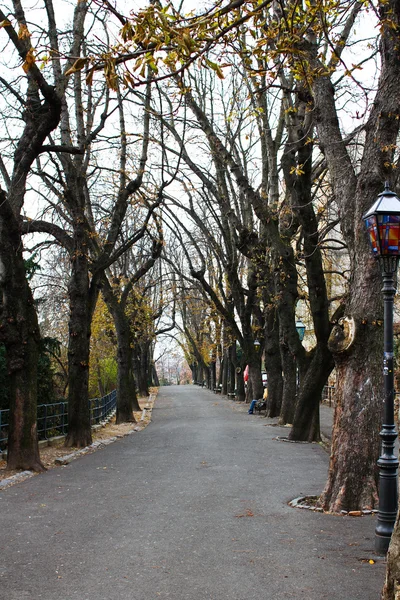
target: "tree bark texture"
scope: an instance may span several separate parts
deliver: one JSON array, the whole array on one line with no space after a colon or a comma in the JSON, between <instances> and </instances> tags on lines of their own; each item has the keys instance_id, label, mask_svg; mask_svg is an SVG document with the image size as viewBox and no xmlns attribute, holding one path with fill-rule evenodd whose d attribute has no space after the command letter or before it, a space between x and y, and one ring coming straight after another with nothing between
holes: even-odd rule
<instances>
[{"instance_id":1,"label":"tree bark texture","mask_svg":"<svg viewBox=\"0 0 400 600\"><path fill-rule=\"evenodd\" d=\"M228 363L229 359L227 350L224 351L223 359L221 364L222 378L222 383L221 394L223 395L227 395L228 391Z\"/></svg>"},{"instance_id":2,"label":"tree bark texture","mask_svg":"<svg viewBox=\"0 0 400 600\"><path fill-rule=\"evenodd\" d=\"M301 383L298 389L298 396L294 414L293 425L289 435L289 439L299 441L318 442L321 440L320 433L320 423L319 416L322 391L333 368L334 364L333 358L328 349L322 345L315 347L309 366L302 377L300 372L300 379Z\"/></svg>"},{"instance_id":3,"label":"tree bark texture","mask_svg":"<svg viewBox=\"0 0 400 600\"><path fill-rule=\"evenodd\" d=\"M281 344L281 359L283 378L283 392L280 415L279 416L279 423L282 425L293 423L295 409L297 397L296 380L296 362L294 357L286 344Z\"/></svg>"},{"instance_id":4,"label":"tree bark texture","mask_svg":"<svg viewBox=\"0 0 400 600\"><path fill-rule=\"evenodd\" d=\"M130 340L129 323L122 323L119 319L115 319L116 330L117 334L117 362L118 366L117 379L117 405L116 420L117 424L127 422L136 422L132 411L139 411L140 407L138 401L136 391L135 379L132 372L133 364L132 350L130 344Z\"/></svg>"},{"instance_id":5,"label":"tree bark texture","mask_svg":"<svg viewBox=\"0 0 400 600\"><path fill-rule=\"evenodd\" d=\"M400 514L398 513L388 552L386 559L387 563L387 567L385 581L382 593L381 600L399 600L400 596L400 537L398 533L400 530Z\"/></svg>"},{"instance_id":6,"label":"tree bark texture","mask_svg":"<svg viewBox=\"0 0 400 600\"><path fill-rule=\"evenodd\" d=\"M228 361L229 369L228 393L234 393L236 388L236 371L235 367L236 359L236 344L232 344L229 348L228 354L229 358L229 363Z\"/></svg>"},{"instance_id":7,"label":"tree bark texture","mask_svg":"<svg viewBox=\"0 0 400 600\"><path fill-rule=\"evenodd\" d=\"M134 363L135 367L135 378L137 386L138 394L141 397L147 397L149 394L149 367L150 363L149 358L149 351L148 344L145 342L138 344L133 350L133 354L135 357Z\"/></svg>"},{"instance_id":8,"label":"tree bark texture","mask_svg":"<svg viewBox=\"0 0 400 600\"><path fill-rule=\"evenodd\" d=\"M107 279L103 279L103 287L102 291L104 299L113 318L117 339L117 404L116 423L135 422L133 411L139 411L140 409L136 393L136 386L135 379L133 375L133 358L131 333L129 320L125 313L124 307L115 295Z\"/></svg>"},{"instance_id":9,"label":"tree bark texture","mask_svg":"<svg viewBox=\"0 0 400 600\"><path fill-rule=\"evenodd\" d=\"M39 455L37 433L37 370L40 335L32 293L27 280L22 253L22 242L16 220L9 207L5 193L0 191L0 272L3 303L1 307L2 321L0 328L0 335L5 344L10 394L10 417L8 443L7 469L28 469L36 471L45 471Z\"/></svg>"},{"instance_id":10,"label":"tree bark texture","mask_svg":"<svg viewBox=\"0 0 400 600\"><path fill-rule=\"evenodd\" d=\"M258 400L263 398L264 389L263 387L261 375L261 356L257 356L249 365L249 380L251 383L252 396L251 400L255 399Z\"/></svg>"},{"instance_id":11,"label":"tree bark texture","mask_svg":"<svg viewBox=\"0 0 400 600\"><path fill-rule=\"evenodd\" d=\"M266 416L271 418L279 416L281 409L283 390L282 365L279 344L279 326L278 319L275 308L269 310L266 316L265 335L265 345L264 349L265 355L265 365L267 376L268 388L268 392Z\"/></svg>"},{"instance_id":12,"label":"tree bark texture","mask_svg":"<svg viewBox=\"0 0 400 600\"><path fill-rule=\"evenodd\" d=\"M152 362L151 371L152 377L151 382L152 380L152 386L159 387L160 385L158 374L153 360Z\"/></svg>"},{"instance_id":13,"label":"tree bark texture","mask_svg":"<svg viewBox=\"0 0 400 600\"><path fill-rule=\"evenodd\" d=\"M376 508L378 499L377 491L378 471L376 463L379 453L379 435L382 419L382 397L383 381L381 360L372 361L371 356L381 356L383 345L383 328L378 325L363 324L359 319L355 342L347 356L336 355L336 403L332 436L331 458L327 483L320 500L321 506L326 510L337 513L341 510L357 510L365 508ZM379 302L374 301L369 292L370 301L378 312ZM366 364L370 367L367 372L359 366ZM379 299L379 293L374 297Z\"/></svg>"},{"instance_id":14,"label":"tree bark texture","mask_svg":"<svg viewBox=\"0 0 400 600\"><path fill-rule=\"evenodd\" d=\"M91 429L91 423L88 394L88 383L91 327L92 315L90 293L87 249L84 241L85 237L77 226L74 237L74 252L71 258L71 275L69 285L70 313L69 326L68 365L69 380L68 391L68 432L65 444L68 447L84 447L91 444L92 440Z\"/></svg>"}]
</instances>

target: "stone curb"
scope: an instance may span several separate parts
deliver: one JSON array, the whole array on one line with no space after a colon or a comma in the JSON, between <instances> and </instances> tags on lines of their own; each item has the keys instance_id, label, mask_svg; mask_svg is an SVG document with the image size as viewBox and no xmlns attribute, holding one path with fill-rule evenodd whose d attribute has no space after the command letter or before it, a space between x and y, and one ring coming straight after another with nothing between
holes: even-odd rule
<instances>
[{"instance_id":1,"label":"stone curb","mask_svg":"<svg viewBox=\"0 0 400 600\"><path fill-rule=\"evenodd\" d=\"M0 482L0 489L7 487L7 486L12 484L17 483L35 475L34 471L27 470L10 477L1 481Z\"/></svg>"}]
</instances>

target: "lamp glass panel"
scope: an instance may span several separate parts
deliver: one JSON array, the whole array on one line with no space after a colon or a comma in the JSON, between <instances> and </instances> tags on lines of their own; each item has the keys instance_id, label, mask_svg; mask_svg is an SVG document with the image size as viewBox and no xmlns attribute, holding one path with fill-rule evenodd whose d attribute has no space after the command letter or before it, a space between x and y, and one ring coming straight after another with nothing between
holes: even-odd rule
<instances>
[{"instance_id":1,"label":"lamp glass panel","mask_svg":"<svg viewBox=\"0 0 400 600\"><path fill-rule=\"evenodd\" d=\"M300 341L303 341L305 333L305 327L297 327L297 331L299 336Z\"/></svg>"},{"instance_id":2,"label":"lamp glass panel","mask_svg":"<svg viewBox=\"0 0 400 600\"><path fill-rule=\"evenodd\" d=\"M380 253L383 255L400 255L400 215L395 215L387 214L385 215L378 215L378 226L380 241Z\"/></svg>"},{"instance_id":3,"label":"lamp glass panel","mask_svg":"<svg viewBox=\"0 0 400 600\"><path fill-rule=\"evenodd\" d=\"M378 232L376 219L376 215L372 215L366 219L365 218L365 222L372 251L375 256L380 255L380 250Z\"/></svg>"}]
</instances>

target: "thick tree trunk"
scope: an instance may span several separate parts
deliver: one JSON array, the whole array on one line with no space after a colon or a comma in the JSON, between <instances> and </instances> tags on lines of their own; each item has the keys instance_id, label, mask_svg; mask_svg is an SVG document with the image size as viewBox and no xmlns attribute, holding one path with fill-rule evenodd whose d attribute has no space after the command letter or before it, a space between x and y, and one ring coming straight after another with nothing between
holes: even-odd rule
<instances>
[{"instance_id":1,"label":"thick tree trunk","mask_svg":"<svg viewBox=\"0 0 400 600\"><path fill-rule=\"evenodd\" d=\"M200 385L203 385L204 379L204 369L203 364L200 363L198 366L198 374L199 380L198 380Z\"/></svg>"},{"instance_id":2,"label":"thick tree trunk","mask_svg":"<svg viewBox=\"0 0 400 600\"><path fill-rule=\"evenodd\" d=\"M1 270L2 312L3 324L0 330L5 343L10 395L10 416L7 464L7 469L28 469L36 471L45 471L39 455L37 435L37 370L39 350L38 345L40 337L36 312L32 295L26 276L22 252L22 242L16 221L8 207L4 192L0 192L0 240Z\"/></svg>"},{"instance_id":3,"label":"thick tree trunk","mask_svg":"<svg viewBox=\"0 0 400 600\"><path fill-rule=\"evenodd\" d=\"M349 348L335 355L337 379L336 390L336 404L332 437L332 449L328 480L320 501L325 510L336 512L343 510L356 510L375 507L377 503L377 462L380 444L379 431L381 427L383 392L382 362L375 357L382 356L383 344L383 328L379 326L382 307L380 289L380 278L376 262L367 259L364 268L353 281L351 287L357 286L357 294L352 295L353 301L352 312L355 318L355 328L354 343L352 333L344 336L345 346L347 340ZM332 333L331 348L335 349L335 337L337 330Z\"/></svg>"},{"instance_id":4,"label":"thick tree trunk","mask_svg":"<svg viewBox=\"0 0 400 600\"><path fill-rule=\"evenodd\" d=\"M228 369L229 373L228 378L228 393L235 393L236 377L235 369L236 355L236 344L232 344L229 348L228 353Z\"/></svg>"},{"instance_id":5,"label":"thick tree trunk","mask_svg":"<svg viewBox=\"0 0 400 600\"><path fill-rule=\"evenodd\" d=\"M248 378L246 387L245 402L248 404L250 404L253 399L254 399L253 392L252 382L249 376Z\"/></svg>"},{"instance_id":6,"label":"thick tree trunk","mask_svg":"<svg viewBox=\"0 0 400 600\"><path fill-rule=\"evenodd\" d=\"M219 350L219 366L217 380L217 385L220 389L222 388L223 368L223 361L221 357L221 347Z\"/></svg>"},{"instance_id":7,"label":"thick tree trunk","mask_svg":"<svg viewBox=\"0 0 400 600\"><path fill-rule=\"evenodd\" d=\"M381 600L398 600L400 596L400 534L399 536L400 528L400 513L398 513L395 524L386 560L387 567L384 587L382 593Z\"/></svg>"},{"instance_id":8,"label":"thick tree trunk","mask_svg":"<svg viewBox=\"0 0 400 600\"><path fill-rule=\"evenodd\" d=\"M134 362L135 368L136 380L139 397L146 397L149 395L148 384L149 379L148 366L149 362L148 358L147 345L140 344L134 351L136 358Z\"/></svg>"},{"instance_id":9,"label":"thick tree trunk","mask_svg":"<svg viewBox=\"0 0 400 600\"><path fill-rule=\"evenodd\" d=\"M212 360L210 364L210 369L209 367L210 373L210 386L209 386L212 391L216 388L217 383L216 378L216 364L215 360Z\"/></svg>"},{"instance_id":10,"label":"thick tree trunk","mask_svg":"<svg viewBox=\"0 0 400 600\"><path fill-rule=\"evenodd\" d=\"M92 313L91 309L88 264L87 254L78 226L75 238L75 252L71 260L72 270L69 285L70 312L69 329L68 366L68 432L65 444L68 447L84 447L90 445L92 441L90 413L88 398L88 382L91 328Z\"/></svg>"},{"instance_id":11,"label":"thick tree trunk","mask_svg":"<svg viewBox=\"0 0 400 600\"><path fill-rule=\"evenodd\" d=\"M135 386L135 381L132 371L132 350L130 344L130 338L129 323L123 323L118 319L115 320L117 336L117 363L118 367L117 378L117 399L116 424L127 422L136 422L132 411L139 411L140 407L138 403Z\"/></svg>"},{"instance_id":12,"label":"thick tree trunk","mask_svg":"<svg viewBox=\"0 0 400 600\"><path fill-rule=\"evenodd\" d=\"M261 372L261 359L262 358L258 357L253 359L249 366L249 381L251 382L252 398L258 400L263 398L264 388L263 388Z\"/></svg>"},{"instance_id":13,"label":"thick tree trunk","mask_svg":"<svg viewBox=\"0 0 400 600\"><path fill-rule=\"evenodd\" d=\"M293 423L297 397L296 380L296 362L292 354L286 345L281 345L281 360L283 376L283 392L281 408L279 419L279 423L282 425Z\"/></svg>"},{"instance_id":14,"label":"thick tree trunk","mask_svg":"<svg viewBox=\"0 0 400 600\"><path fill-rule=\"evenodd\" d=\"M279 416L281 409L283 390L282 365L279 344L279 328L277 315L275 310L271 310L267 316L266 320L265 335L265 366L267 375L268 387L268 392L266 416L271 418Z\"/></svg>"},{"instance_id":15,"label":"thick tree trunk","mask_svg":"<svg viewBox=\"0 0 400 600\"><path fill-rule=\"evenodd\" d=\"M289 435L289 439L298 441L319 442L321 438L320 435L320 423L319 418L320 404L323 388L334 366L333 358L330 352L321 346L317 347L313 354L312 359L304 375L300 377L300 384L294 416L292 429Z\"/></svg>"},{"instance_id":16,"label":"thick tree trunk","mask_svg":"<svg viewBox=\"0 0 400 600\"><path fill-rule=\"evenodd\" d=\"M223 395L227 395L228 391L228 361L229 363L228 353L225 349L222 364L222 385L221 394Z\"/></svg>"},{"instance_id":17,"label":"thick tree trunk","mask_svg":"<svg viewBox=\"0 0 400 600\"><path fill-rule=\"evenodd\" d=\"M117 402L116 423L131 422L135 422L133 411L139 411L140 407L137 401L135 380L132 372L133 366L133 352L131 346L131 335L130 324L123 307L114 293L107 279L103 279L103 296L109 310L113 318L117 339Z\"/></svg>"},{"instance_id":18,"label":"thick tree trunk","mask_svg":"<svg viewBox=\"0 0 400 600\"><path fill-rule=\"evenodd\" d=\"M161 386L160 385L158 374L155 365L153 360L151 369L152 375L152 386L157 387Z\"/></svg>"}]
</instances>

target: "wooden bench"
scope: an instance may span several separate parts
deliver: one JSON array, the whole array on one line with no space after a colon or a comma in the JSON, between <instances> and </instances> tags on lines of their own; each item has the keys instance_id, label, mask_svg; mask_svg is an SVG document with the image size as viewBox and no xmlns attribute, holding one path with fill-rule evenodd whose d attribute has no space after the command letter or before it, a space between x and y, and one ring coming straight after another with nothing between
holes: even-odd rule
<instances>
[{"instance_id":1,"label":"wooden bench","mask_svg":"<svg viewBox=\"0 0 400 600\"><path fill-rule=\"evenodd\" d=\"M215 394L221 393L221 387L216 387L218 388L214 388L214 390L213 390Z\"/></svg>"}]
</instances>

